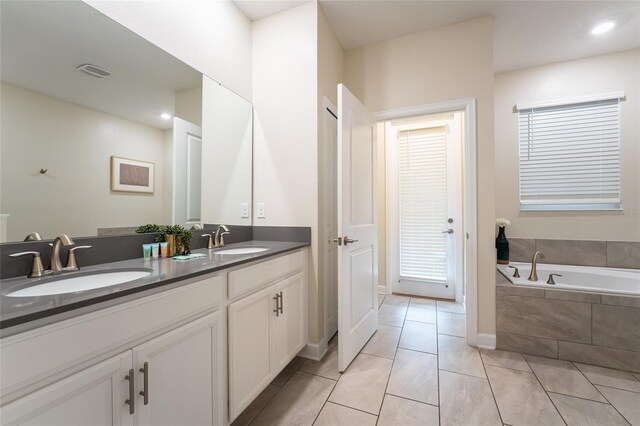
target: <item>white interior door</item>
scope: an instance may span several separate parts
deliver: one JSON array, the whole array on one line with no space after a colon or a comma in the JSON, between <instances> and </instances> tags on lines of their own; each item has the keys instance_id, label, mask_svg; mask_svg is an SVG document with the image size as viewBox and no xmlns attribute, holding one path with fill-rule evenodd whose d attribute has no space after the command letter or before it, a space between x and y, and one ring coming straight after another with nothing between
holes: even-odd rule
<instances>
[{"instance_id":1,"label":"white interior door","mask_svg":"<svg viewBox=\"0 0 640 426\"><path fill-rule=\"evenodd\" d=\"M173 130L173 181L172 224L177 224L189 228L194 225L201 223L202 141L202 131L200 127L175 116Z\"/></svg>"},{"instance_id":2,"label":"white interior door","mask_svg":"<svg viewBox=\"0 0 640 426\"><path fill-rule=\"evenodd\" d=\"M341 83L338 87L338 237L338 273L339 343L338 348L339 370L344 371L377 329L378 321L377 286L377 269L378 249L377 245L376 176L376 121L363 104Z\"/></svg>"},{"instance_id":3,"label":"white interior door","mask_svg":"<svg viewBox=\"0 0 640 426\"><path fill-rule=\"evenodd\" d=\"M462 292L462 251L463 233L461 203L462 188L461 175L461 113L454 113L446 117L428 118L407 122L387 123L386 128L389 144L389 179L395 196L389 198L393 212L389 216L395 247L391 256L392 282L393 291L399 293L449 299L462 299Z\"/></svg>"}]
</instances>

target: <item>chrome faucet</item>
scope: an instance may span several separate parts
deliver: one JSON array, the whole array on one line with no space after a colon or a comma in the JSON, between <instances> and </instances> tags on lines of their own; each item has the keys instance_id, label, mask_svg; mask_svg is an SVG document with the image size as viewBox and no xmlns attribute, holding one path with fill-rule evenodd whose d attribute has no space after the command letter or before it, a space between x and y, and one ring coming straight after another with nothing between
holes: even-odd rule
<instances>
[{"instance_id":1,"label":"chrome faucet","mask_svg":"<svg viewBox=\"0 0 640 426\"><path fill-rule=\"evenodd\" d=\"M41 235L37 232L32 232L28 234L23 241L25 242L32 241L41 241L42 239Z\"/></svg>"},{"instance_id":2,"label":"chrome faucet","mask_svg":"<svg viewBox=\"0 0 640 426\"><path fill-rule=\"evenodd\" d=\"M542 259L546 258L545 257L541 250L537 251L536 251L532 259L531 273L530 274L528 278L529 281L536 281L538 280L537 269L537 260L539 256Z\"/></svg>"},{"instance_id":3,"label":"chrome faucet","mask_svg":"<svg viewBox=\"0 0 640 426\"><path fill-rule=\"evenodd\" d=\"M54 241L52 245L51 258L51 264L50 269L52 274L60 274L63 270L62 264L60 258L60 249L62 245L67 246L74 245L73 240L65 234L60 234Z\"/></svg>"},{"instance_id":4,"label":"chrome faucet","mask_svg":"<svg viewBox=\"0 0 640 426\"><path fill-rule=\"evenodd\" d=\"M224 225L220 224L217 228L215 232L214 239L214 246L215 248L224 247L225 245L224 239L224 235L230 234L230 230Z\"/></svg>"}]
</instances>

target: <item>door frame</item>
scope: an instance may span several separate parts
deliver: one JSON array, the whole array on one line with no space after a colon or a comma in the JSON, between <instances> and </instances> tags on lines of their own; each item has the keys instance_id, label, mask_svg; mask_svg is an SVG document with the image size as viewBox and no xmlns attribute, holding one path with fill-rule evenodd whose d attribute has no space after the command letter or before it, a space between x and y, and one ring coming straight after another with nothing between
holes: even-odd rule
<instances>
[{"instance_id":1,"label":"door frame","mask_svg":"<svg viewBox=\"0 0 640 426\"><path fill-rule=\"evenodd\" d=\"M463 169L464 193L463 220L466 237L464 247L464 280L466 299L466 317L467 343L473 346L477 346L478 331L477 326L478 321L477 292L478 287L477 278L477 216L478 212L477 197L477 176L476 97L457 100L382 111L372 114L379 122L416 116L460 111L464 111L464 155ZM387 266L389 261L390 239L387 237ZM386 283L387 293L392 289L388 278ZM390 230L387 223L387 235Z\"/></svg>"},{"instance_id":2,"label":"door frame","mask_svg":"<svg viewBox=\"0 0 640 426\"><path fill-rule=\"evenodd\" d=\"M386 244L387 252L386 258L387 272L384 288L385 293L389 294L399 287L400 271L399 255L400 251L400 241L399 234L393 235L399 229L400 219L400 186L399 147L397 138L390 136L393 132L401 127L412 127L410 123L392 126L392 121L387 121L383 123L385 130L385 148L386 156L385 160L386 174L385 188L386 194L386 230L395 230L387 234ZM456 242L453 247L449 246L450 241L447 241L447 253L453 252L455 256L455 261L454 265L447 264L447 279L452 272L455 276L456 282L453 287L455 300L459 302L463 300L463 281L464 241L462 237L464 230L462 192L462 146L460 142L463 138L461 131L463 127L462 120L455 127L454 137L457 141L453 150L447 148L447 180L458 186L452 199L448 189L448 207L453 207L456 213L448 212L449 216L455 218L454 225L443 224L443 228L454 226ZM426 116L424 122L431 128L445 128L448 134L450 132L449 121L457 120L455 115L463 115L460 109L453 114L451 119L430 119ZM433 285L433 295L427 297L446 298L451 291L441 286ZM417 280L406 279L402 293L413 294L407 287L411 286L409 282L413 283L412 287L419 288L424 284ZM450 160L454 160L455 164L449 164Z\"/></svg>"},{"instance_id":3,"label":"door frame","mask_svg":"<svg viewBox=\"0 0 640 426\"><path fill-rule=\"evenodd\" d=\"M333 115L337 115L337 108L325 95L322 100L322 136L323 140L320 149L320 158L322 162L320 184L320 194L324 194L325 199L332 197L337 202L337 191L333 190L337 187L337 174L328 172L337 170L337 146L336 149L336 155L328 160L333 162L334 168L329 168L325 162L328 158L328 139L327 134L329 117L327 115L327 111ZM337 293L338 282L337 271L337 248L335 254L335 261L334 276L330 277L325 274L323 269L322 273L322 280L324 296L323 311L324 335L322 342L322 350L325 351L329 341L333 336L328 333L329 328L328 315L329 285L334 285ZM326 217L327 209L323 202L320 218L320 226L319 263L324 268L326 260L327 246L335 244L327 238L322 238L326 227L327 221L332 219ZM337 116L336 119L336 145L337 141Z\"/></svg>"}]
</instances>

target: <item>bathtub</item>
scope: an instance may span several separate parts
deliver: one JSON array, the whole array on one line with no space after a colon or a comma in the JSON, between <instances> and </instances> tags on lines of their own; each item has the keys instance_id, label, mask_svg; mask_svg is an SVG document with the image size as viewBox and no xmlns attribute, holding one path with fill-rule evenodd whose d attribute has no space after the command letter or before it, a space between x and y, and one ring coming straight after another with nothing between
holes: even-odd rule
<instances>
[{"instance_id":1,"label":"bathtub","mask_svg":"<svg viewBox=\"0 0 640 426\"><path fill-rule=\"evenodd\" d=\"M497 265L498 271L508 279L513 285L541 288L548 290L558 289L609 294L615 294L635 296L640 296L640 270L634 269L620 269L600 267L593 267L549 264L537 264L538 281L528 281L532 264L513 262L508 265ZM550 273L563 275L554 277L556 284L552 285L546 283ZM513 277L514 269L508 266L515 266L519 269L520 278Z\"/></svg>"}]
</instances>

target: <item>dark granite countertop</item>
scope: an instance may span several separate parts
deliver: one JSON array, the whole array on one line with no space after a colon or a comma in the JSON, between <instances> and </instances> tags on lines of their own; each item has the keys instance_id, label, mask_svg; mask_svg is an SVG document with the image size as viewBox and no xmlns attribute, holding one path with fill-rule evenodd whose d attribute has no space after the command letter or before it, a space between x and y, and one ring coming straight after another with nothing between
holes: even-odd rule
<instances>
[{"instance_id":1,"label":"dark granite countertop","mask_svg":"<svg viewBox=\"0 0 640 426\"><path fill-rule=\"evenodd\" d=\"M141 258L83 267L80 271L67 273L53 277L31 278L22 277L0 280L0 337L4 337L114 305L180 286L184 280L217 271L292 251L310 245L304 242L253 241L227 245L224 249L196 249L192 253L205 253L206 257L182 261L175 260L170 258L145 260ZM102 271L131 270L147 269L151 271L151 275L125 283L86 291L45 296L29 297L9 297L8 294L19 289L62 278L70 278L74 276ZM265 247L266 251L250 254L221 255L216 253L221 250L242 247Z\"/></svg>"}]
</instances>

